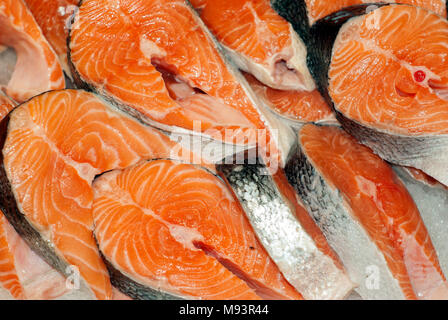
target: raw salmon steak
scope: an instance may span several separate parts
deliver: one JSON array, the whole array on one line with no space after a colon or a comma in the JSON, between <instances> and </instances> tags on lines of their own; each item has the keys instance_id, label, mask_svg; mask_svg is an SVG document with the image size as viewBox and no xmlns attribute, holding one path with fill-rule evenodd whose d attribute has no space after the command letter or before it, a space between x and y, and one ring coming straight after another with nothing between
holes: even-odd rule
<instances>
[{"instance_id":1,"label":"raw salmon steak","mask_svg":"<svg viewBox=\"0 0 448 320\"><path fill-rule=\"evenodd\" d=\"M198 132L205 136L228 143L252 146L258 145L270 158L282 164L286 158L293 143L293 133L263 108L238 71L226 62L215 41L189 4L183 0L87 0L82 2L71 29L70 57L77 82L99 93L142 120L166 131ZM199 123L199 129L195 129L195 123ZM262 132L263 138L256 137Z\"/></svg>"},{"instance_id":2,"label":"raw salmon steak","mask_svg":"<svg viewBox=\"0 0 448 320\"><path fill-rule=\"evenodd\" d=\"M93 193L91 184L96 175L109 170L125 168L145 159L175 157L172 151L177 145L161 133L142 124L133 118L119 111L93 94L82 91L70 90L62 90L43 94L30 100L10 113L7 123L2 122L6 137L3 148L0 171L0 208L14 227L33 249L58 271L65 275L68 265L77 267L83 282L98 299L109 299L112 295L108 272L99 254L93 235L93 224L92 209ZM181 154L189 161L190 155L186 152Z\"/></svg>"},{"instance_id":3,"label":"raw salmon steak","mask_svg":"<svg viewBox=\"0 0 448 320\"><path fill-rule=\"evenodd\" d=\"M7 299L11 298L18 299L53 299L59 297L67 292L65 280L59 273L54 270L47 264L35 253L31 249L21 238L10 224L0 210L0 299ZM0 121L4 119L9 112L13 109L13 103L8 99L0 94Z\"/></svg>"},{"instance_id":4,"label":"raw salmon steak","mask_svg":"<svg viewBox=\"0 0 448 320\"><path fill-rule=\"evenodd\" d=\"M331 110L315 88L314 82L308 70L306 63L307 50L304 43L288 22L278 15L270 5L268 0L229 1L225 0L196 0L191 2L204 22L224 48L227 54L237 66L241 70L245 72L246 79L265 105L293 125L300 125L304 122L317 122L329 120L335 120Z\"/></svg>"},{"instance_id":5,"label":"raw salmon steak","mask_svg":"<svg viewBox=\"0 0 448 320\"><path fill-rule=\"evenodd\" d=\"M366 6L353 7L325 18L314 25L311 30L314 39L309 58L309 64L316 81L328 103L332 104L336 110L338 119L346 130L384 159L399 165L418 169L445 185L448 185L448 175L445 169L448 161L448 65L445 60L448 55L448 21L435 14L423 9L407 5L390 4L382 6L366 13Z\"/></svg>"},{"instance_id":6,"label":"raw salmon steak","mask_svg":"<svg viewBox=\"0 0 448 320\"><path fill-rule=\"evenodd\" d=\"M300 150L286 168L289 180L337 253L354 281L359 284L357 291L364 299L448 299L448 289L445 278L440 268L436 252L416 205L408 191L388 164L340 128L320 126L310 124L304 126L299 132Z\"/></svg>"},{"instance_id":7,"label":"raw salmon steak","mask_svg":"<svg viewBox=\"0 0 448 320\"><path fill-rule=\"evenodd\" d=\"M253 75L261 82L273 88L283 90L300 90L311 91L316 87L306 64L306 58L307 50L305 45L289 23L281 17L272 9L268 0L192 0L192 4L198 11L202 20L223 46L228 54L240 69Z\"/></svg>"},{"instance_id":8,"label":"raw salmon steak","mask_svg":"<svg viewBox=\"0 0 448 320\"><path fill-rule=\"evenodd\" d=\"M4 90L10 97L18 102L22 102L40 93L51 90L60 89L65 88L65 82L61 66L54 51L48 43L32 15L23 0L0 0L0 45L13 48L17 56L17 61L12 75Z\"/></svg>"},{"instance_id":9,"label":"raw salmon steak","mask_svg":"<svg viewBox=\"0 0 448 320\"><path fill-rule=\"evenodd\" d=\"M220 172L241 203L249 220L262 244L285 277L306 299L319 300L342 299L350 294L354 286L353 282L349 279L338 257L330 247L324 236L298 198L294 190L289 184L284 172L280 170L274 175L267 174L268 170L260 161L256 161L251 164L240 165L236 164L217 166Z\"/></svg>"},{"instance_id":10,"label":"raw salmon steak","mask_svg":"<svg viewBox=\"0 0 448 320\"><path fill-rule=\"evenodd\" d=\"M70 70L68 66L67 55L67 40L71 16L77 9L80 0L48 0L44 1L40 0L25 0L27 5L46 38L51 45L58 56L64 71L67 75L70 75Z\"/></svg>"},{"instance_id":11,"label":"raw salmon steak","mask_svg":"<svg viewBox=\"0 0 448 320\"><path fill-rule=\"evenodd\" d=\"M109 172L96 179L93 185L94 197L93 211L96 239L108 265L114 285L128 295L136 299L180 297L194 299L301 299L301 295L287 282L258 241L240 206L221 179L203 168L170 160L153 160L126 169Z\"/></svg>"}]
</instances>

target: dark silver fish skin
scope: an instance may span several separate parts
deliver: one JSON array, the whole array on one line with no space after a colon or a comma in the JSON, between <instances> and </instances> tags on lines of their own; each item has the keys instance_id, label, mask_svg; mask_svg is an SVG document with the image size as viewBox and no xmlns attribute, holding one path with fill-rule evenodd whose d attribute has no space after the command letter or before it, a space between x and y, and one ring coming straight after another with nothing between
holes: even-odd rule
<instances>
[{"instance_id":1,"label":"dark silver fish skin","mask_svg":"<svg viewBox=\"0 0 448 320\"><path fill-rule=\"evenodd\" d=\"M106 257L100 252L104 262L109 272L110 278L112 285L124 294L131 298L135 300L183 300L183 298L160 291L143 285L133 280L129 277L123 274L122 272L115 268L112 263L108 261Z\"/></svg>"},{"instance_id":2,"label":"dark silver fish skin","mask_svg":"<svg viewBox=\"0 0 448 320\"><path fill-rule=\"evenodd\" d=\"M318 21L311 27L307 61L309 69L315 80L320 92L330 106L334 109L337 119L345 130L363 144L369 147L378 155L385 160L398 165L414 167L423 171L444 184L448 184L448 172L446 168L448 161L448 135L432 136L408 136L387 132L364 125L346 117L338 111L332 100L328 90L329 82L328 74L332 56L333 45L341 28L348 20L365 14L373 10L391 4L379 3L372 3L349 7L328 16Z\"/></svg>"},{"instance_id":3,"label":"dark silver fish skin","mask_svg":"<svg viewBox=\"0 0 448 320\"><path fill-rule=\"evenodd\" d=\"M367 233L354 217L340 192L327 182L322 174L314 166L300 148L297 153L286 166L285 170L289 181L296 191L307 209L323 232L329 243L339 256L350 277L358 286L355 290L364 299L373 300L406 299L398 282L391 273L382 253L372 241ZM379 277L370 278L374 274ZM369 281L373 279L374 283Z\"/></svg>"},{"instance_id":4,"label":"dark silver fish skin","mask_svg":"<svg viewBox=\"0 0 448 320\"><path fill-rule=\"evenodd\" d=\"M33 251L37 253L43 260L64 276L69 276L67 269L68 265L67 262L58 255L48 241L44 239L38 231L31 224L20 210L18 206L4 167L3 154L4 153L0 152L0 209L4 214L7 219L17 232ZM0 150L2 149L5 142L9 120L9 115L0 122Z\"/></svg>"},{"instance_id":5,"label":"dark silver fish skin","mask_svg":"<svg viewBox=\"0 0 448 320\"><path fill-rule=\"evenodd\" d=\"M218 170L236 195L245 210L248 219L262 244L285 277L306 299L344 299L352 290L354 285L343 270L339 269L331 258L322 253L317 247L314 241L307 233L297 219L294 208L289 204L265 166L259 162L255 164L246 164L242 165L224 164L218 166Z\"/></svg>"}]
</instances>

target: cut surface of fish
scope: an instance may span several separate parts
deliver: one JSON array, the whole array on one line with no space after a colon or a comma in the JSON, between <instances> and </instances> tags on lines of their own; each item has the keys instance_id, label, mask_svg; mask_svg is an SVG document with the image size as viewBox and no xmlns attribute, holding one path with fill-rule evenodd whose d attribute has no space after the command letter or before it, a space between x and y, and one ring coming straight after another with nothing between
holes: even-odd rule
<instances>
[{"instance_id":1,"label":"cut surface of fish","mask_svg":"<svg viewBox=\"0 0 448 320\"><path fill-rule=\"evenodd\" d=\"M13 48L17 56L17 61L13 72L7 85L3 88L10 97L19 102L22 102L36 95L46 91L64 88L65 82L61 66L54 51L48 43L43 34L23 0L0 0L0 45Z\"/></svg>"},{"instance_id":2,"label":"cut surface of fish","mask_svg":"<svg viewBox=\"0 0 448 320\"><path fill-rule=\"evenodd\" d=\"M67 40L71 17L77 9L80 0L48 0L44 1L38 0L25 0L27 5L46 38L51 45L58 56L61 64L65 73L70 76L70 68L68 67L67 54Z\"/></svg>"},{"instance_id":3,"label":"cut surface of fish","mask_svg":"<svg viewBox=\"0 0 448 320\"><path fill-rule=\"evenodd\" d=\"M307 122L324 123L336 123L336 119L334 114L329 106L320 94L318 90L314 90L310 92L304 91L280 90L274 89L263 84L251 75L246 73L245 77L252 88L262 101L277 114L284 119L290 124L295 127L300 126Z\"/></svg>"},{"instance_id":4,"label":"cut surface of fish","mask_svg":"<svg viewBox=\"0 0 448 320\"><path fill-rule=\"evenodd\" d=\"M46 300L59 298L70 292L66 285L66 280L60 273L53 269L32 250L16 232L4 215L0 213L0 287L2 286L8 290L14 299Z\"/></svg>"},{"instance_id":5,"label":"cut surface of fish","mask_svg":"<svg viewBox=\"0 0 448 320\"><path fill-rule=\"evenodd\" d=\"M113 284L127 295L137 299L143 299L158 294L194 299L302 299L301 295L288 283L258 241L239 204L221 179L203 168L170 160L153 160L125 169L106 173L95 180L93 185L94 195L93 213L95 225L95 237L111 271Z\"/></svg>"},{"instance_id":6,"label":"cut surface of fish","mask_svg":"<svg viewBox=\"0 0 448 320\"><path fill-rule=\"evenodd\" d=\"M289 0L274 0L277 2L284 2L288 3L293 6L305 5L307 16L310 24L312 24L318 20L347 7L363 4L370 4L375 5L375 3L398 3L411 5L428 9L443 17L447 18L447 5L445 0L393 0L395 1L381 0L377 1L373 0L334 0L330 1L326 0L299 0L294 2ZM297 3L301 2L301 4Z\"/></svg>"},{"instance_id":7,"label":"cut surface of fish","mask_svg":"<svg viewBox=\"0 0 448 320\"><path fill-rule=\"evenodd\" d=\"M413 175L410 175L408 171L401 167L394 166L394 170L405 184L417 205L430 235L435 248L437 252L442 271L446 274L448 273L448 243L446 240L446 234L448 234L448 190L439 187L427 184L424 180L416 180Z\"/></svg>"},{"instance_id":8,"label":"cut surface of fish","mask_svg":"<svg viewBox=\"0 0 448 320\"><path fill-rule=\"evenodd\" d=\"M83 281L99 299L110 299L112 294L108 273L99 254L93 235L93 219L91 209L93 198L91 184L96 175L109 170L124 168L135 164L144 159L174 157L178 155L171 152L177 145L162 134L115 109L93 94L82 91L70 90L52 91L36 97L14 110L2 123L3 129L7 128L6 137L2 151L2 164L0 168L0 208L14 227L27 243L53 267L62 274L66 274L67 266L76 266ZM181 153L188 161L191 156L186 153Z\"/></svg>"},{"instance_id":9,"label":"cut surface of fish","mask_svg":"<svg viewBox=\"0 0 448 320\"><path fill-rule=\"evenodd\" d=\"M246 79L263 103L277 115L285 119L293 126L300 126L305 122L335 121L335 119L330 109L315 88L315 84L307 67L306 62L307 50L303 42L288 22L276 13L268 0L255 1L251 0L246 1L226 0L211 1L196 0L191 2L200 15L204 22L224 48L226 53L239 69L245 72Z\"/></svg>"},{"instance_id":10,"label":"cut surface of fish","mask_svg":"<svg viewBox=\"0 0 448 320\"><path fill-rule=\"evenodd\" d=\"M301 90L310 91L314 89L315 85L306 65L306 57L307 51L303 42L294 31L289 23L281 17L271 8L269 0L247 0L243 1L237 0L192 0L192 4L198 11L202 20L224 47L227 53L240 69L253 75L261 82L273 88L283 90Z\"/></svg>"},{"instance_id":11,"label":"cut surface of fish","mask_svg":"<svg viewBox=\"0 0 448 320\"><path fill-rule=\"evenodd\" d=\"M244 145L258 145L270 155L282 163L288 155L294 139L292 132L278 121L258 103L257 98L243 80L240 73L226 62L217 44L189 4L182 0L146 0L103 0L97 1L87 0L82 2L71 29L70 58L77 81L108 98L118 106L142 120L167 131L193 130L220 141ZM263 130L265 141L256 137ZM195 130L195 122L200 124L199 130Z\"/></svg>"},{"instance_id":12,"label":"cut surface of fish","mask_svg":"<svg viewBox=\"0 0 448 320\"><path fill-rule=\"evenodd\" d=\"M288 183L283 171L278 171L275 176L267 175L267 169L261 164L246 164L244 165L223 165L218 167L227 182L241 202L248 218L262 244L288 281L307 299L317 300L342 299L348 296L352 290L354 285L346 274L339 259L330 247L314 221L299 202L293 189Z\"/></svg>"},{"instance_id":13,"label":"cut surface of fish","mask_svg":"<svg viewBox=\"0 0 448 320\"><path fill-rule=\"evenodd\" d=\"M340 128L319 126L309 124L304 126L299 133L300 150L286 168L288 178L345 266L353 281L359 284L357 292L365 299L448 299L448 288L437 258L437 254L416 205L408 191L388 164Z\"/></svg>"},{"instance_id":14,"label":"cut surface of fish","mask_svg":"<svg viewBox=\"0 0 448 320\"><path fill-rule=\"evenodd\" d=\"M448 40L448 21L427 10L407 5L392 4L383 6L365 14L366 6L352 8L323 19L314 25L311 30L315 40L309 58L309 64L319 86L328 102L333 104L339 121L347 131L387 161L403 166L419 169L444 184L448 185L448 175L445 169L448 162L447 144L448 140L448 65L446 61L448 50L446 44ZM318 37L323 30L327 30L325 36Z\"/></svg>"}]
</instances>

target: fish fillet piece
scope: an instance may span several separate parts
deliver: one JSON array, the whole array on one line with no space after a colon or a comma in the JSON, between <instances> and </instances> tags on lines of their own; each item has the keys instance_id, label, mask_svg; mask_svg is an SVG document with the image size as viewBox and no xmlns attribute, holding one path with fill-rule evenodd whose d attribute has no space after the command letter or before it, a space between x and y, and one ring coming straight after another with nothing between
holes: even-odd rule
<instances>
[{"instance_id":1,"label":"fish fillet piece","mask_svg":"<svg viewBox=\"0 0 448 320\"><path fill-rule=\"evenodd\" d=\"M354 285L346 274L338 257L330 247L321 231L298 199L294 190L289 184L284 172L280 170L274 175L267 174L267 169L262 163L256 164L234 165L219 165L218 169L241 203L253 228L261 242L286 278L306 299L320 300L325 299L344 299L352 290Z\"/></svg>"},{"instance_id":2,"label":"fish fillet piece","mask_svg":"<svg viewBox=\"0 0 448 320\"><path fill-rule=\"evenodd\" d=\"M202 20L224 47L228 54L240 69L252 74L261 82L273 88L283 90L300 90L311 91L316 87L306 65L306 46L288 22L278 15L270 5L269 0L192 0L191 3L198 11Z\"/></svg>"},{"instance_id":3,"label":"fish fillet piece","mask_svg":"<svg viewBox=\"0 0 448 320\"><path fill-rule=\"evenodd\" d=\"M59 298L70 291L67 287L65 278L59 273L48 265L44 260L36 254L16 232L2 213L0 213L0 286L6 288L14 299L47 300Z\"/></svg>"},{"instance_id":4,"label":"fish fillet piece","mask_svg":"<svg viewBox=\"0 0 448 320\"><path fill-rule=\"evenodd\" d=\"M329 80L328 91L335 108L339 114L339 119L345 129L389 162L419 169L446 185L448 184L447 164L448 114L448 65L445 60L448 55L448 21L435 14L423 9L405 5L388 5L349 20L339 30L334 44L332 58L329 68Z\"/></svg>"},{"instance_id":5,"label":"fish fillet piece","mask_svg":"<svg viewBox=\"0 0 448 320\"><path fill-rule=\"evenodd\" d=\"M418 207L437 253L442 270L446 275L448 271L448 244L446 241L446 235L448 232L448 224L445 223L448 218L448 192L446 188L443 188L429 184L425 181L416 179L406 170L402 167L394 166L393 169L406 186Z\"/></svg>"},{"instance_id":6,"label":"fish fillet piece","mask_svg":"<svg viewBox=\"0 0 448 320\"><path fill-rule=\"evenodd\" d=\"M305 2L308 10L308 16L311 24L320 19L324 17L340 10L346 7L351 6L367 3L379 2L390 3L396 3L407 4L420 7L425 8L434 12L446 18L447 16L447 9L445 0L400 0L388 1L350 0L334 0L330 1L322 0L300 0Z\"/></svg>"},{"instance_id":7,"label":"fish fillet piece","mask_svg":"<svg viewBox=\"0 0 448 320\"><path fill-rule=\"evenodd\" d=\"M70 90L49 92L33 98L10 113L6 140L3 147L0 181L1 196L0 209L33 249L45 258L50 265L64 274L68 265L76 266L79 270L81 277L98 299L111 299L112 292L108 274L100 256L93 235L93 224L92 209L93 193L91 184L95 176L106 171L128 167L148 158L158 158L177 157L172 151L177 145L164 135L119 111L93 94L82 91ZM180 155L187 155L186 160L191 159L187 152Z\"/></svg>"},{"instance_id":8,"label":"fish fillet piece","mask_svg":"<svg viewBox=\"0 0 448 320\"><path fill-rule=\"evenodd\" d=\"M48 43L43 34L23 0L0 0L0 45L14 48L17 55L17 62L12 76L5 89L6 93L13 99L19 102L23 102L33 96L49 90L61 89L65 87L65 82L61 66L54 51Z\"/></svg>"},{"instance_id":9,"label":"fish fillet piece","mask_svg":"<svg viewBox=\"0 0 448 320\"><path fill-rule=\"evenodd\" d=\"M0 286L7 290L12 298L17 299L53 299L58 297L67 292L64 278L41 259L38 255L34 253L15 231L1 211L0 212ZM7 114L13 109L13 104L9 99L4 96L0 95L0 120L4 119Z\"/></svg>"},{"instance_id":10,"label":"fish fillet piece","mask_svg":"<svg viewBox=\"0 0 448 320\"><path fill-rule=\"evenodd\" d=\"M202 168L170 160L156 160L143 163L127 169L109 172L96 179L93 185L94 195L93 213L95 225L95 235L100 249L111 268L118 270L124 276L113 284L128 295L143 299L152 292L159 291L179 297L202 299L301 299L301 295L287 282L258 241L241 208L222 180Z\"/></svg>"},{"instance_id":11,"label":"fish fillet piece","mask_svg":"<svg viewBox=\"0 0 448 320\"><path fill-rule=\"evenodd\" d=\"M9 247L8 240L6 236L5 224L9 223L8 222L1 212L0 215L0 286L8 290L13 298L18 299L23 299L25 296L24 289L18 277L14 260L14 257Z\"/></svg>"},{"instance_id":12,"label":"fish fillet piece","mask_svg":"<svg viewBox=\"0 0 448 320\"><path fill-rule=\"evenodd\" d=\"M344 264L353 280L359 284L358 292L364 299L448 299L448 289L445 278L439 265L437 255L417 207L408 191L387 163L374 154L371 150L362 145L340 128L319 126L307 124L299 132L300 151L286 168L289 179Z\"/></svg>"},{"instance_id":13,"label":"fish fillet piece","mask_svg":"<svg viewBox=\"0 0 448 320\"><path fill-rule=\"evenodd\" d=\"M53 48L57 55L65 73L70 76L70 70L67 59L67 39L69 31L71 15L75 12L80 1L78 0L48 0L44 1L40 0L25 0L27 5L46 38Z\"/></svg>"},{"instance_id":14,"label":"fish fillet piece","mask_svg":"<svg viewBox=\"0 0 448 320\"><path fill-rule=\"evenodd\" d=\"M263 84L251 75L246 73L245 77L247 81L263 102L277 114L289 121L293 126L299 126L306 122L324 123L337 122L334 114L329 106L320 94L318 90L314 90L310 92L306 91L280 90L274 89Z\"/></svg>"},{"instance_id":15,"label":"fish fillet piece","mask_svg":"<svg viewBox=\"0 0 448 320\"><path fill-rule=\"evenodd\" d=\"M71 30L70 57L77 81L112 100L123 109L144 121L170 132L178 130L193 130L195 122L201 124L200 131L205 136L229 143L253 146L257 143L271 158L283 163L293 143L293 134L260 105L256 97L241 79L241 75L229 65L220 53L216 43L189 4L182 0L136 0L87 0L82 2ZM181 84L192 99L182 99L172 92L171 81L167 79L167 74ZM254 139L260 131L265 131L265 141L254 141L264 139ZM247 142L236 141L242 136L247 136ZM215 116L218 114L227 116L223 118Z\"/></svg>"}]
</instances>

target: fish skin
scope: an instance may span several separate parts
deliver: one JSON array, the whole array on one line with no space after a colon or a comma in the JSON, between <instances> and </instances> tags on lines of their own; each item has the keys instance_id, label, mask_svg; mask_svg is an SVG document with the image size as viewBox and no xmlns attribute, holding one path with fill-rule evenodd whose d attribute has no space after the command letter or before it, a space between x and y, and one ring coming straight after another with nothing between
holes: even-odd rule
<instances>
[{"instance_id":1,"label":"fish skin","mask_svg":"<svg viewBox=\"0 0 448 320\"><path fill-rule=\"evenodd\" d=\"M424 136L414 137L392 134L365 126L345 117L341 113L337 112L337 118L347 132L354 136L359 141L363 144L373 149L375 153L385 160L403 166L418 168L443 184L448 186L448 174L446 171L446 165L448 162L448 135L434 136Z\"/></svg>"},{"instance_id":2,"label":"fish skin","mask_svg":"<svg viewBox=\"0 0 448 320\"><path fill-rule=\"evenodd\" d=\"M13 99L18 102L23 102L35 95L50 90L64 89L65 81L60 63L55 53L47 41L27 6L22 0L2 0L0 3L0 13L2 32L0 35L0 43L14 48L17 54L17 63L13 73L6 87L6 93ZM30 63L32 59L36 59L32 65Z\"/></svg>"},{"instance_id":3,"label":"fish skin","mask_svg":"<svg viewBox=\"0 0 448 320\"><path fill-rule=\"evenodd\" d=\"M328 181L301 146L298 152L285 169L288 178L309 211L326 236L328 240L340 257L353 281L357 282L360 286L355 290L365 299L416 299L421 297L417 295L411 285L420 281L419 275L408 269L417 263L423 263L419 260L405 260L409 259L419 259L406 253L412 251L415 245L407 235L399 235L398 243L404 243L402 250L404 250L402 262L394 261L406 267L406 274L393 274L386 255L380 249L382 245L380 239L372 239L369 234L370 228L377 229L373 225L362 227L359 220L350 206L346 195L334 186L332 181ZM371 266L375 266L379 272L379 290L373 290L368 288L368 282ZM446 282L435 255L435 265L432 265L433 270L441 279L440 287L444 292L441 297L446 300L447 291ZM422 224L417 224L420 236L426 233L425 248L421 247L426 252L426 245L435 253L430 238ZM395 185L406 194L407 190L391 169L387 173L392 175ZM340 129L324 126L321 128L334 128L329 130L339 131L351 143L357 144L354 139ZM385 164L381 164L382 160L372 154L367 158L374 159L374 157L382 169ZM424 298L432 299L431 293L425 291ZM390 212L387 217L394 219L395 212ZM387 237L395 241L394 234L390 233ZM417 209L410 218L414 219L420 219L415 215ZM321 126L307 125L308 129L312 126L317 128ZM424 286L419 282L421 291ZM431 261L425 255L425 261ZM385 185L391 183L386 180ZM439 281L432 284L439 285ZM351 184L347 179L346 184ZM401 219L398 215L397 222Z\"/></svg>"},{"instance_id":4,"label":"fish skin","mask_svg":"<svg viewBox=\"0 0 448 320\"><path fill-rule=\"evenodd\" d=\"M258 237L272 258L276 263L286 278L306 299L317 300L323 300L342 299L349 295L354 285L346 275L337 257L331 257L322 252L315 242L317 239L312 238L297 218L296 214L301 214L293 209L292 204L288 204L287 200L274 179L263 164L230 165L219 165L218 170L239 199L245 209L246 214ZM324 248L327 244L323 236ZM304 209L302 214L307 214ZM333 259L337 259L336 263Z\"/></svg>"},{"instance_id":5,"label":"fish skin","mask_svg":"<svg viewBox=\"0 0 448 320\"><path fill-rule=\"evenodd\" d=\"M203 86L210 86L210 81L218 81L219 79L208 79L207 83L203 81L204 74L197 73L194 79L185 79L192 85L204 91L218 91L208 95L224 100L230 106L242 112L254 124L254 128L241 128L241 130L248 130L249 142L244 144L247 150L255 146L253 139L256 134L254 130L267 130L267 141L260 143L259 149L266 153L282 166L286 163L286 158L293 144L293 133L289 127L285 126L262 105L236 68L228 61L219 45L204 25L191 6L188 1L178 0L170 0L171 4L177 6L189 13L184 15L188 18L192 18L198 25L194 28L201 31L209 43L207 49L214 51L211 55L218 64L222 64L221 73L228 77L232 77L231 81L227 80L223 82L226 86L222 91L233 86L235 90L232 94L222 96L215 86L204 90ZM164 93L165 88L159 89L160 86L164 87L163 79L159 78L154 81L159 86L157 90L151 90L152 94L158 95L157 99L164 101L156 106L151 105L148 112L147 102L152 100L147 98L144 106L139 103L129 103L112 94L106 86L112 87L109 80L106 84L99 85L80 72L74 57L80 50L74 50L76 29L79 29L77 24L84 8L94 2L85 0L80 3L80 10L75 17L69 37L69 51L68 55L71 72L78 87L100 94L110 103L143 122L164 131L176 134L183 133L192 133L192 122L176 102ZM168 108L168 123L152 118L154 107L159 108ZM211 131L223 132L228 125L232 129L232 124L225 123L215 127L210 127ZM232 141L220 141L229 144L239 145L238 136L231 136ZM152 0L145 3L145 7L156 4L160 10L160 1ZM208 131L203 128L202 134L209 138L215 138L208 135ZM153 68L152 63L146 62L148 68ZM134 94L134 98L143 93L139 92ZM202 70L199 65L195 69ZM101 79L106 79L106 76L101 76ZM182 79L186 77L181 75Z\"/></svg>"},{"instance_id":6,"label":"fish skin","mask_svg":"<svg viewBox=\"0 0 448 320\"><path fill-rule=\"evenodd\" d=\"M335 110L336 117L345 130L369 147L382 158L390 162L403 166L413 167L421 170L444 184L448 184L448 175L445 169L448 158L448 135L417 135L411 136L375 128L367 124L362 124L355 120L348 118L336 109L329 92L329 74L333 51L333 45L342 26L351 19L361 16L370 11L367 4L347 8L322 19L312 26L310 33L313 40L309 48L308 65L322 95L325 99ZM389 6L391 4L377 3L378 8ZM399 3L393 6L401 6Z\"/></svg>"}]
</instances>

